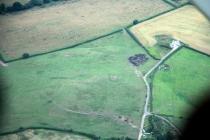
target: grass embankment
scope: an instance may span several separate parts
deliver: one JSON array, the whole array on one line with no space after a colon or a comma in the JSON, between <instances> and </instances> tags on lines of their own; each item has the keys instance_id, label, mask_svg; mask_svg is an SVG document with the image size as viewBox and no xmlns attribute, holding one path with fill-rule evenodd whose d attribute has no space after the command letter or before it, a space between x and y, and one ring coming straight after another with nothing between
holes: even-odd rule
<instances>
[{"instance_id":1,"label":"grass embankment","mask_svg":"<svg viewBox=\"0 0 210 140\"><path fill-rule=\"evenodd\" d=\"M199 53L190 49L183 48L164 63L168 64L170 67L170 71L157 71L154 76L153 87L153 103L152 101L153 107L153 112L160 114L171 115L178 117L182 117L187 118L189 114L187 113L196 108L197 103L205 96L202 92L209 87L210 80L210 58L207 56Z\"/></svg>"},{"instance_id":2,"label":"grass embankment","mask_svg":"<svg viewBox=\"0 0 210 140\"><path fill-rule=\"evenodd\" d=\"M2 67L1 71L3 83L3 104L5 107L5 112L3 118L5 124L1 128L1 132L5 132L17 129L20 127L38 126L53 127L66 129L70 129L91 134L105 138L127 136L132 138L136 138L138 134L138 129L132 127L129 123L139 126L141 114L143 110L146 90L145 85L142 79L136 77L134 69L128 61L128 57L140 53L145 53L143 49L140 47L125 33L121 32L102 39L70 49L10 63L8 67ZM119 120L118 115L127 118L127 121ZM89 113L88 115L82 115L74 112ZM150 67L143 64L144 70Z\"/></svg>"}]
</instances>

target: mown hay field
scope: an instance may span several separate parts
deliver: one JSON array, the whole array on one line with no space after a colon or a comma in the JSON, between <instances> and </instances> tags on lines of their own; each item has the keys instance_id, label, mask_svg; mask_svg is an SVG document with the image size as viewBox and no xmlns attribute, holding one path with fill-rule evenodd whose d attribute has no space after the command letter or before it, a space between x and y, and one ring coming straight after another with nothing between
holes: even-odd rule
<instances>
[{"instance_id":1,"label":"mown hay field","mask_svg":"<svg viewBox=\"0 0 210 140\"><path fill-rule=\"evenodd\" d=\"M157 43L154 37L156 35L168 35L173 36L173 38L177 39L187 44L194 49L195 49L204 53L210 54L210 24L208 20L193 6L189 5L183 7L170 12L155 18L139 24L135 26L132 27L131 30L136 36L142 44L150 50Z\"/></svg>"},{"instance_id":2,"label":"mown hay field","mask_svg":"<svg viewBox=\"0 0 210 140\"><path fill-rule=\"evenodd\" d=\"M139 19L146 18L164 11L171 9L172 7L165 3L161 0L124 0L116 1L118 0L106 0L102 1L94 0L82 0L78 1L68 1L56 4L52 6L48 6L44 8L37 7L32 9L13 14L0 15L0 32L1 36L0 41L0 52L6 60L8 60L21 57L23 53L36 54L36 53L47 52L52 50L70 46L111 32L115 30L123 28L128 25L132 23L134 19Z\"/></svg>"},{"instance_id":3,"label":"mown hay field","mask_svg":"<svg viewBox=\"0 0 210 140\"><path fill-rule=\"evenodd\" d=\"M4 116L2 116L3 123L0 132L6 132L26 127L46 127L68 129L85 133L92 134L105 138L127 136L136 139L138 135L138 127L140 123L140 117L142 114L145 101L146 92L146 88L142 79L136 76L134 67L129 63L128 58L134 54L145 53L143 49L136 44L125 32L121 32L102 39L70 49L31 58L9 63L7 67L0 68L1 75L2 93L3 102L1 102L5 109Z\"/></svg>"},{"instance_id":4,"label":"mown hay field","mask_svg":"<svg viewBox=\"0 0 210 140\"><path fill-rule=\"evenodd\" d=\"M179 118L179 117L188 118L190 114L193 110L197 109L198 103L207 96L210 96L205 94L205 90L209 89L210 77L210 57L197 52L188 48L182 48L169 59L164 63L169 64L170 70L166 71L160 71L162 70L157 71L154 75L153 83L152 96L153 97L152 104L153 112L159 114L173 116Z\"/></svg>"}]
</instances>

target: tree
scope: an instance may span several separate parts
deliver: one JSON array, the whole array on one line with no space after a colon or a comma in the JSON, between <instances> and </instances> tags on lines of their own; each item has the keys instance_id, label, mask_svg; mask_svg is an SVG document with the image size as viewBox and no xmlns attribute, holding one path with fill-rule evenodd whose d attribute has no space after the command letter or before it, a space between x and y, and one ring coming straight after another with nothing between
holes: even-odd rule
<instances>
[{"instance_id":1,"label":"tree","mask_svg":"<svg viewBox=\"0 0 210 140\"><path fill-rule=\"evenodd\" d=\"M23 59L26 59L30 57L31 56L27 53L24 53L22 56Z\"/></svg>"},{"instance_id":2,"label":"tree","mask_svg":"<svg viewBox=\"0 0 210 140\"><path fill-rule=\"evenodd\" d=\"M139 21L135 19L133 22L133 25L135 25L139 23Z\"/></svg>"},{"instance_id":3,"label":"tree","mask_svg":"<svg viewBox=\"0 0 210 140\"><path fill-rule=\"evenodd\" d=\"M24 9L29 9L33 7L34 6L32 2L30 1L24 5Z\"/></svg>"},{"instance_id":4,"label":"tree","mask_svg":"<svg viewBox=\"0 0 210 140\"><path fill-rule=\"evenodd\" d=\"M43 0L44 3L50 3L50 0Z\"/></svg>"},{"instance_id":5,"label":"tree","mask_svg":"<svg viewBox=\"0 0 210 140\"><path fill-rule=\"evenodd\" d=\"M2 3L0 5L0 14L4 13L6 9L5 5L6 4Z\"/></svg>"},{"instance_id":6,"label":"tree","mask_svg":"<svg viewBox=\"0 0 210 140\"><path fill-rule=\"evenodd\" d=\"M13 6L13 11L19 11L23 9L23 5L19 2L14 2L12 8Z\"/></svg>"},{"instance_id":7,"label":"tree","mask_svg":"<svg viewBox=\"0 0 210 140\"><path fill-rule=\"evenodd\" d=\"M31 0L31 3L34 5L41 6L44 2L44 0Z\"/></svg>"}]
</instances>

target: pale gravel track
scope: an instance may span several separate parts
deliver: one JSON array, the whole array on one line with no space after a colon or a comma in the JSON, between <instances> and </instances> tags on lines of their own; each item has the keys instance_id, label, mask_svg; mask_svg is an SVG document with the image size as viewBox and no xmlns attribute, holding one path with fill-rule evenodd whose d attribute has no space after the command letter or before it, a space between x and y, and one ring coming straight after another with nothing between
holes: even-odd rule
<instances>
[{"instance_id":1,"label":"pale gravel track","mask_svg":"<svg viewBox=\"0 0 210 140\"><path fill-rule=\"evenodd\" d=\"M123 120L118 119L118 116L114 115L110 116L112 115L107 115L103 113L93 112L87 112L77 111L67 108L56 103L55 102L55 106L56 106L65 111L68 112L81 115L92 116L99 116L97 117L101 116L99 117L109 118L113 120L121 121ZM135 129L139 128L134 124L131 122L127 122L129 123L125 123L127 124L131 127Z\"/></svg>"},{"instance_id":2,"label":"pale gravel track","mask_svg":"<svg viewBox=\"0 0 210 140\"><path fill-rule=\"evenodd\" d=\"M5 67L7 67L9 65L0 60L0 66Z\"/></svg>"},{"instance_id":3,"label":"pale gravel track","mask_svg":"<svg viewBox=\"0 0 210 140\"><path fill-rule=\"evenodd\" d=\"M138 78L141 74L142 76L142 77L145 83L147 90L146 96L146 100L144 108L144 111L141 119L140 128L138 136L138 140L142 140L141 139L143 135L143 131L145 120L148 115L152 115L151 114L149 110L149 102L151 94L149 82L147 80L148 76L156 69L170 56L180 48L178 47L173 48L169 53L168 53L154 66L143 76L140 71L136 70L138 69L135 70L139 72L135 72L140 74L137 75Z\"/></svg>"}]
</instances>

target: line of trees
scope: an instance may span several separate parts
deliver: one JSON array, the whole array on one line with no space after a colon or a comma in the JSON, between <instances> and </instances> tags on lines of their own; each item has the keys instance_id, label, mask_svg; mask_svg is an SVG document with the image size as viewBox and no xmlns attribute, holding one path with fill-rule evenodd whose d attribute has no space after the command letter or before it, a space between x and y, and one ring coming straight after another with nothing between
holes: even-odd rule
<instances>
[{"instance_id":1,"label":"line of trees","mask_svg":"<svg viewBox=\"0 0 210 140\"><path fill-rule=\"evenodd\" d=\"M102 138L101 137L96 135L97 134L90 134L82 132L76 131L72 129L67 130L63 129L52 128L44 127L30 127L26 128L22 127L18 127L20 128L16 130L11 132L5 133L3 135L6 135L13 134L25 131L25 130L34 129L32 130L39 129L48 130L62 132L72 133L73 134L86 137L91 139L94 140L136 140L129 137L126 136L125 138L125 136L119 137ZM1 133L0 136L2 136L2 135Z\"/></svg>"},{"instance_id":2,"label":"line of trees","mask_svg":"<svg viewBox=\"0 0 210 140\"><path fill-rule=\"evenodd\" d=\"M8 13L13 12L24 10L29 9L35 6L41 6L41 5L55 1L60 1L58 0L30 0L28 3L24 4L22 4L22 3L18 1L14 2L11 6L7 6L3 3L0 4L0 14Z\"/></svg>"}]
</instances>

